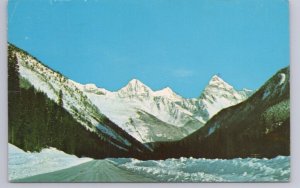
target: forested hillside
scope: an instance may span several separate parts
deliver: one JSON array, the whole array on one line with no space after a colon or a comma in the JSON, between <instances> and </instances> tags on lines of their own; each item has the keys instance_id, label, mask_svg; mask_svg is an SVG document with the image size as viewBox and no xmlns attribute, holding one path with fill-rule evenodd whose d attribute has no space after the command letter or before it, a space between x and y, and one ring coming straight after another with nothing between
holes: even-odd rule
<instances>
[{"instance_id":1,"label":"forested hillside","mask_svg":"<svg viewBox=\"0 0 300 188\"><path fill-rule=\"evenodd\" d=\"M9 48L8 65L8 87L9 129L9 142L27 151L38 151L46 147L54 147L71 154L75 154L79 156L86 156L100 158L118 156L118 157L135 156L140 155L134 150L130 151L130 148L123 148L118 145L112 142L109 137L89 131L72 117L63 107L63 95L61 91L59 94L59 98L57 102L51 100L43 93L35 90L28 81L19 76L17 58L14 52L13 48ZM115 126L108 119L104 119L109 126Z\"/></svg>"}]
</instances>

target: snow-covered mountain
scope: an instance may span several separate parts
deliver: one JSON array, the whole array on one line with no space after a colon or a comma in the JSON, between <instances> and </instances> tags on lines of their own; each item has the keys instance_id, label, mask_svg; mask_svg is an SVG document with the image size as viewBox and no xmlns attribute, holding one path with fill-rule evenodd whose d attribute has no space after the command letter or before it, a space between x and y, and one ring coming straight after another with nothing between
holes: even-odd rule
<instances>
[{"instance_id":1,"label":"snow-covered mountain","mask_svg":"<svg viewBox=\"0 0 300 188\"><path fill-rule=\"evenodd\" d=\"M87 85L82 89L79 84L65 77L58 72L54 71L24 51L12 45L8 45L12 52L16 56L19 67L19 73L22 80L26 80L28 82L37 90L45 93L47 97L58 104L61 96L63 108L69 112L73 117L77 121L86 128L86 130L98 134L100 138L108 142L115 147L126 152L130 151L130 152L134 151L138 152L149 151L149 148L139 142L119 127L113 122L110 121L105 115L101 113L97 106L92 103L85 94L85 92L93 92L98 95L107 91L95 87L94 85Z\"/></svg>"},{"instance_id":2,"label":"snow-covered mountain","mask_svg":"<svg viewBox=\"0 0 300 188\"><path fill-rule=\"evenodd\" d=\"M104 114L138 140L144 143L148 142L174 140L180 139L190 134L204 125L206 121L222 109L236 104L248 98L253 93L249 90L238 91L217 76L213 76L208 85L199 98L186 99L177 94L168 87L158 91L154 91L140 81L136 79L131 80L128 84L119 90L114 92L108 91L102 88L97 88L94 84L92 89L87 90L86 88L91 86L91 84L83 85L77 85L100 110Z\"/></svg>"},{"instance_id":3,"label":"snow-covered mountain","mask_svg":"<svg viewBox=\"0 0 300 188\"><path fill-rule=\"evenodd\" d=\"M256 157L275 157L279 155L290 155L290 72L289 67L280 70L250 97L242 103L222 110L209 120L203 127L181 140L176 142L160 143L153 147L159 158L180 157L184 156L189 157L213 158ZM226 84L225 86L229 88Z\"/></svg>"},{"instance_id":4,"label":"snow-covered mountain","mask_svg":"<svg viewBox=\"0 0 300 188\"><path fill-rule=\"evenodd\" d=\"M208 120L216 114L222 109L232 106L241 102L248 98L253 92L253 91L245 89L239 91L237 90L232 86L227 83L215 74L211 79L199 98L199 102L201 103L202 110L197 109L195 113L202 112L206 112L204 120L206 121Z\"/></svg>"},{"instance_id":5,"label":"snow-covered mountain","mask_svg":"<svg viewBox=\"0 0 300 188\"><path fill-rule=\"evenodd\" d=\"M75 119L86 127L89 131L99 131L124 144L130 146L128 139L120 135L116 129L101 123L106 117L137 140L143 143L159 141L178 140L190 134L201 127L212 117L222 109L239 103L247 98L252 92L248 90L237 91L227 83L217 76L213 76L199 98L186 99L177 94L168 87L158 91L154 91L140 81L136 79L131 80L128 84L119 90L112 92L103 88L99 88L94 84L89 84L83 85L67 78L46 66L25 52L19 50L15 52L19 63L19 70L21 77L30 82L36 89L46 93L48 97L54 101L59 101L60 91L63 96L63 106Z\"/></svg>"}]
</instances>

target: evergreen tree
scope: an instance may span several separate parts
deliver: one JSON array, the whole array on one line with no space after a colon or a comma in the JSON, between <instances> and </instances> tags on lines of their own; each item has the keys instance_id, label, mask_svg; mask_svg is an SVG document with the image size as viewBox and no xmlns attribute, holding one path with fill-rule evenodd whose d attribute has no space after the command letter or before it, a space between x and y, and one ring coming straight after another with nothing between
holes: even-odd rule
<instances>
[{"instance_id":1,"label":"evergreen tree","mask_svg":"<svg viewBox=\"0 0 300 188\"><path fill-rule=\"evenodd\" d=\"M8 57L8 91L11 92L18 92L20 91L19 82L20 84L19 75L19 71L18 60L16 54L9 50Z\"/></svg>"},{"instance_id":2,"label":"evergreen tree","mask_svg":"<svg viewBox=\"0 0 300 188\"><path fill-rule=\"evenodd\" d=\"M59 92L58 106L59 105L61 107L63 107L63 94L61 89Z\"/></svg>"},{"instance_id":3,"label":"evergreen tree","mask_svg":"<svg viewBox=\"0 0 300 188\"><path fill-rule=\"evenodd\" d=\"M19 76L19 70L17 57L15 53L13 52L13 48L9 46L8 51L8 110L9 108L8 116L9 126L8 131L9 135L9 142L14 143L19 139L16 134L18 133L19 125L21 125L17 122L20 121L14 117L19 117L19 111L17 110L9 110L12 109L19 109L20 105L19 100L20 95Z\"/></svg>"}]
</instances>

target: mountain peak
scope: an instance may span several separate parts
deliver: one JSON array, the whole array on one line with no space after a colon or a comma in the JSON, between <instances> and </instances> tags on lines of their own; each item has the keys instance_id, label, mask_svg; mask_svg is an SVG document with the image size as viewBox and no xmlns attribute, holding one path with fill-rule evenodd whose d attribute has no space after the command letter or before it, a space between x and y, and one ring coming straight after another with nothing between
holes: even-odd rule
<instances>
[{"instance_id":1,"label":"mountain peak","mask_svg":"<svg viewBox=\"0 0 300 188\"><path fill-rule=\"evenodd\" d=\"M177 101L182 99L182 97L178 95L169 87L166 87L161 90L159 90L155 92L155 96L166 97L174 101Z\"/></svg>"},{"instance_id":2,"label":"mountain peak","mask_svg":"<svg viewBox=\"0 0 300 188\"><path fill-rule=\"evenodd\" d=\"M140 80L133 78L135 79L130 80L127 85L127 86L130 85L141 85L141 86L146 84L143 84Z\"/></svg>"},{"instance_id":3,"label":"mountain peak","mask_svg":"<svg viewBox=\"0 0 300 188\"><path fill-rule=\"evenodd\" d=\"M212 84L220 82L220 83L225 82L222 78L217 75L213 75L210 80L209 83L210 84Z\"/></svg>"},{"instance_id":4,"label":"mountain peak","mask_svg":"<svg viewBox=\"0 0 300 188\"><path fill-rule=\"evenodd\" d=\"M132 79L127 85L118 91L118 95L121 97L125 97L140 96L149 96L149 94L153 92L150 88L143 83L137 79Z\"/></svg>"},{"instance_id":5,"label":"mountain peak","mask_svg":"<svg viewBox=\"0 0 300 188\"><path fill-rule=\"evenodd\" d=\"M170 87L166 87L161 90L159 91L166 93L174 93L172 89Z\"/></svg>"},{"instance_id":6,"label":"mountain peak","mask_svg":"<svg viewBox=\"0 0 300 188\"><path fill-rule=\"evenodd\" d=\"M209 82L208 86L206 87L216 87L224 89L227 89L230 90L234 88L230 85L217 75L214 75Z\"/></svg>"},{"instance_id":7,"label":"mountain peak","mask_svg":"<svg viewBox=\"0 0 300 188\"><path fill-rule=\"evenodd\" d=\"M201 98L212 98L211 101L215 100L213 99L215 98L219 98L220 96L231 95L233 96L237 91L230 85L217 75L213 75L208 84L205 88L200 97Z\"/></svg>"},{"instance_id":8,"label":"mountain peak","mask_svg":"<svg viewBox=\"0 0 300 188\"><path fill-rule=\"evenodd\" d=\"M121 89L128 88L126 89L140 90L142 89L147 90L151 90L149 87L139 80L134 78L135 79L130 80L126 86Z\"/></svg>"},{"instance_id":9,"label":"mountain peak","mask_svg":"<svg viewBox=\"0 0 300 188\"><path fill-rule=\"evenodd\" d=\"M250 91L237 91L234 87L230 85L217 75L214 75L209 82L209 83L201 94L199 98L200 98L202 105L206 106L208 117L212 117L222 109L239 103L246 99L251 95Z\"/></svg>"},{"instance_id":10,"label":"mountain peak","mask_svg":"<svg viewBox=\"0 0 300 188\"><path fill-rule=\"evenodd\" d=\"M213 75L211 79L221 79L220 76L216 75Z\"/></svg>"}]
</instances>

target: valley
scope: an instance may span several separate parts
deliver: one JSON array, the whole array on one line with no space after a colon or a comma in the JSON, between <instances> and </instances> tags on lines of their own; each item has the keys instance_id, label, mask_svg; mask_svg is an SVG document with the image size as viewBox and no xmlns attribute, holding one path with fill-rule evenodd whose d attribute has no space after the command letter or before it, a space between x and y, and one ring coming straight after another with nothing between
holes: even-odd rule
<instances>
[{"instance_id":1,"label":"valley","mask_svg":"<svg viewBox=\"0 0 300 188\"><path fill-rule=\"evenodd\" d=\"M184 98L168 87L161 90L155 91L137 79L133 79L125 86L117 91L109 91L94 84L80 84L51 69L26 52L9 43L9 63L16 69L10 77L11 83L19 83L20 87L13 88L20 91L20 94L10 94L10 110L9 142L23 149L34 151L38 151L44 147L55 147L71 154L100 158L113 157L135 157L141 159L163 159L177 157L231 158L240 157L273 157L290 154L289 147L289 68L282 69L266 82L260 89L253 91L247 89L237 90L217 75L212 76L207 85L197 98ZM19 116L26 120L22 125L12 117ZM37 111L24 111L23 109L32 104ZM19 136L16 130L25 131L25 135ZM80 137L83 143L77 144L74 140ZM58 140L51 138L55 135L60 135ZM97 148L96 150L87 150L88 147ZM27 135L25 129L30 130ZM41 124L39 128L34 125ZM66 116L69 120L63 120ZM53 123L58 125L52 127Z\"/></svg>"}]
</instances>

